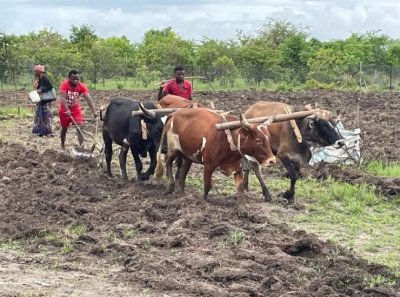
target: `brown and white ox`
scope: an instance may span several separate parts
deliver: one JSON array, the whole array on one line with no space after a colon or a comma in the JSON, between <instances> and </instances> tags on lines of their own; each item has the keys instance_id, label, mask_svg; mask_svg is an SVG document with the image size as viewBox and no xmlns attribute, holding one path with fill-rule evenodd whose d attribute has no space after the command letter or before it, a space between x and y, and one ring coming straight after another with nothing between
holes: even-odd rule
<instances>
[{"instance_id":1,"label":"brown and white ox","mask_svg":"<svg viewBox=\"0 0 400 297\"><path fill-rule=\"evenodd\" d=\"M227 177L233 173L238 194L242 197L243 187L242 158L249 158L262 164L267 164L277 161L271 150L269 141L270 137L267 126L269 123L258 125L248 123L242 114L241 119L241 125L227 133L216 129L215 124L223 122L223 116L205 108L189 109L180 110L169 115L164 127L160 142L167 141L168 149L166 156L166 174L169 181L169 193L175 190L175 181L172 170L172 164L176 158L179 169L176 174L181 194L185 191L185 179L193 162L204 165L204 198L206 199L212 186L212 174L218 167ZM165 171L161 159L161 150L159 150L156 172L156 177L161 177ZM227 121L234 121L238 118L230 115L225 117Z\"/></svg>"},{"instance_id":2,"label":"brown and white ox","mask_svg":"<svg viewBox=\"0 0 400 297\"><path fill-rule=\"evenodd\" d=\"M339 141L342 138L336 127L336 123L331 117L330 112L323 110L319 110L312 115L306 118L274 123L268 126L271 137L270 143L273 153L280 159L287 171L287 174L290 179L290 188L284 193L284 197L291 203L294 202L295 189L295 185L299 175L300 166L308 163L311 158L310 143L314 146L328 146L337 143L338 147L342 145ZM306 110L311 110L311 106L292 106L278 102L259 101L248 108L244 115L248 118L253 118L294 112ZM257 177L263 189L263 193L268 191L261 177L259 166L252 164L256 172ZM246 163L244 177L244 188L248 190L248 179L249 167Z\"/></svg>"}]
</instances>

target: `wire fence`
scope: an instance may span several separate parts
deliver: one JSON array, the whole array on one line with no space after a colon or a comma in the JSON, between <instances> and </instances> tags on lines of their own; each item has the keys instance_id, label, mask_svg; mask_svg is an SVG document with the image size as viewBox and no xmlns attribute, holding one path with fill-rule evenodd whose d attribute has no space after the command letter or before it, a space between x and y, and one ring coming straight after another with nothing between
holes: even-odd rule
<instances>
[{"instance_id":1,"label":"wire fence","mask_svg":"<svg viewBox=\"0 0 400 297\"><path fill-rule=\"evenodd\" d=\"M350 67L338 67L315 69L311 69L307 67L290 67L259 65L223 65L219 66L205 65L184 65L186 72L186 76L191 77L194 89L206 89L215 88L228 90L233 89L260 88L273 88L279 90L290 90L296 87L342 89L353 89L364 86L370 90L395 90L400 89L400 67L394 67L387 65L367 65L361 64ZM144 89L155 88L161 80L172 78L174 65L157 65L143 66L125 64L111 65L101 64L89 64L78 68L82 75L82 80L92 88L97 89L121 89ZM33 62L21 62L17 64L0 63L0 89L19 90L30 90L32 86L33 70L32 72ZM77 68L63 65L45 65L48 76L56 87L67 75L70 70Z\"/></svg>"}]
</instances>

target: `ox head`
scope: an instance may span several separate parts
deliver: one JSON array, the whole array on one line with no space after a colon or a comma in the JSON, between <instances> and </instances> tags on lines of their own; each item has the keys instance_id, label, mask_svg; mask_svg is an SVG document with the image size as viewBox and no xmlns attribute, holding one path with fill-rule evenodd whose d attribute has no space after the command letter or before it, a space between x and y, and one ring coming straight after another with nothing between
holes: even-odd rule
<instances>
[{"instance_id":1,"label":"ox head","mask_svg":"<svg viewBox=\"0 0 400 297\"><path fill-rule=\"evenodd\" d=\"M164 124L162 119L164 115L159 113L154 112L152 109L156 109L156 107L153 103L149 103L149 106L151 109L145 107L143 103L139 102L139 107L143 114L141 117L146 123L147 125L149 135L157 149L159 148L161 136Z\"/></svg>"},{"instance_id":2,"label":"ox head","mask_svg":"<svg viewBox=\"0 0 400 297\"><path fill-rule=\"evenodd\" d=\"M271 137L267 127L272 121L272 120L266 122L262 124L250 124L242 112L240 112L240 124L239 131L238 142L240 142L240 151L245 157L251 161L256 161L261 164L265 164L268 165L276 162L276 158L273 153L270 145L270 141Z\"/></svg>"},{"instance_id":3,"label":"ox head","mask_svg":"<svg viewBox=\"0 0 400 297\"><path fill-rule=\"evenodd\" d=\"M338 142L338 145L341 146L341 142L337 141L343 139L338 130L336 122L331 116L330 112L325 110L318 110L312 115L308 117L301 121L301 125L302 135L305 140L311 143L315 146L327 146L332 145ZM304 109L306 110L310 110L311 106L307 105Z\"/></svg>"}]
</instances>

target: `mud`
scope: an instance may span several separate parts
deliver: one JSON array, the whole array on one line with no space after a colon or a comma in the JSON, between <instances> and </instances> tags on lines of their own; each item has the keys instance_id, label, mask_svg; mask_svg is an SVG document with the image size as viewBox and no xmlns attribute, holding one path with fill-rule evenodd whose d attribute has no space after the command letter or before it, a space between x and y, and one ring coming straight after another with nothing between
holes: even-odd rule
<instances>
[{"instance_id":1,"label":"mud","mask_svg":"<svg viewBox=\"0 0 400 297\"><path fill-rule=\"evenodd\" d=\"M261 195L249 196L246 202L237 201L234 197L213 194L210 201L205 201L189 188L187 196L164 195L165 184L153 180L139 185L133 179L126 183L118 178L108 178L97 166L97 159L75 158L58 150L58 137L38 138L30 135L30 121L20 121L11 127L3 129L7 139L0 142L0 239L3 244L16 241L23 244L22 251L10 257L0 256L0 282L3 286L0 296L17 296L22 288L34 289L41 284L41 296L74 294L80 296L235 296L399 296L400 281L383 266L370 264L354 256L351 251L301 231L295 231L273 220L271 213L276 212L288 217L302 210L263 203ZM202 101L214 100L216 108L237 111L239 107L244 109L258 100L275 100L295 104L319 103L321 107L335 112L340 109L346 128L361 127L363 135L362 148L365 159L380 158L386 161L400 160L400 148L396 123L400 102L397 93L373 93L363 94L342 92L314 91L298 93L283 93L260 91L240 92L196 92L195 97ZM305 169L305 173L321 179L331 176L351 183L374 182L386 197L399 196L399 179L374 178L351 169L344 171L338 167L322 165ZM142 100L155 100L155 92L119 91L91 91L97 106L108 103L109 98L121 95ZM2 92L0 98L4 104L27 103L24 93ZM367 280L380 275L395 282L391 287L369 288ZM68 274L73 284L69 287L54 285L66 279ZM75 137L68 133L68 150L74 145ZM94 121L87 121L85 129L94 132ZM357 125L357 102L360 97L359 125ZM26 282L37 280L38 274L40 282L27 287ZM44 273L36 267L44 267L55 273ZM54 131L56 136L60 127L55 123ZM27 281L11 281L25 277ZM30 273L17 273L28 269ZM114 163L113 171L118 172ZM82 232L75 232L80 227Z\"/></svg>"},{"instance_id":2,"label":"mud","mask_svg":"<svg viewBox=\"0 0 400 297\"><path fill-rule=\"evenodd\" d=\"M208 202L194 194L178 197L174 195L164 195L165 185L152 181L139 185L132 181L124 183L119 179L108 178L98 171L94 159L71 158L53 149L47 149L42 152L13 143L0 143L0 150L0 233L3 238L9 238L23 242L28 254L20 257L19 261L27 257L42 265L54 265L55 258L66 264L58 267L58 271L74 270L71 264L81 262L80 271L84 272L100 265L115 268L106 278L111 282L123 282L127 287L138 288L150 296L396 296L400 283L385 267L370 264L353 256L351 252L329 242L320 241L314 236L301 231L294 231L284 225L277 224L270 219L269 213L280 206L263 204L260 197L249 198L244 204L229 197L215 196ZM71 237L72 252L62 254L63 243L49 235L62 233L67 238L66 228L71 228L85 225L85 232L75 238ZM368 288L365 280L379 274L398 282L391 288ZM104 291L104 296L112 293L109 288ZM52 292L50 288L43 288L44 292ZM46 253L41 249L47 247Z\"/></svg>"}]
</instances>

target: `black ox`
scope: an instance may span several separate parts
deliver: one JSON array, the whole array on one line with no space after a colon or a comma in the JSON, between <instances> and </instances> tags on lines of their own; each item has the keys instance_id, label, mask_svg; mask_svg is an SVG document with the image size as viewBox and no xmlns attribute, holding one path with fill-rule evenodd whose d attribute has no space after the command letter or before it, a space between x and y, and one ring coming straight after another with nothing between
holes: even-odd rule
<instances>
[{"instance_id":1,"label":"black ox","mask_svg":"<svg viewBox=\"0 0 400 297\"><path fill-rule=\"evenodd\" d=\"M111 161L113 152L112 147L113 142L121 146L119 157L119 162L123 179L127 179L126 166L126 161L128 150L130 149L135 162L137 177L137 181L148 180L150 176L154 174L154 171L157 164L156 154L159 147L163 124L160 116L151 111L151 109L156 109L154 103L148 102L140 103L137 101L127 98L116 98L111 100L104 117L103 122L103 129L102 133L105 146L105 153L108 175L112 177L111 168ZM150 159L150 166L146 172L142 174L143 166L140 156L146 157L148 152ZM144 116L138 115L132 116L132 111L137 111L140 109L144 112Z\"/></svg>"}]
</instances>

